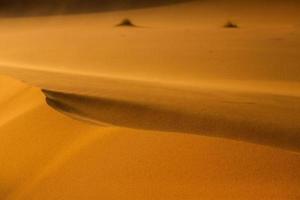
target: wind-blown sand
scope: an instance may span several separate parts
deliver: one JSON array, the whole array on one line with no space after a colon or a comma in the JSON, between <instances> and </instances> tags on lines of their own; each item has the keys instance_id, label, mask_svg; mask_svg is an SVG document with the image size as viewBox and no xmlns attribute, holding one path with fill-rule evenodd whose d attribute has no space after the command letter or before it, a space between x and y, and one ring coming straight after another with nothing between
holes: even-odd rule
<instances>
[{"instance_id":1,"label":"wind-blown sand","mask_svg":"<svg viewBox=\"0 0 300 200\"><path fill-rule=\"evenodd\" d=\"M4 18L0 20L0 73L21 80L26 84L4 77L0 77L0 198L7 199L198 199L297 199L300 195L298 187L300 183L300 65L298 53L300 49L300 25L297 21L299 4L295 2L253 3L214 1L197 1L153 8L79 15L17 18ZM128 17L139 27L135 28L115 27L122 19ZM222 27L230 18L242 28L229 30Z\"/></svg>"}]
</instances>

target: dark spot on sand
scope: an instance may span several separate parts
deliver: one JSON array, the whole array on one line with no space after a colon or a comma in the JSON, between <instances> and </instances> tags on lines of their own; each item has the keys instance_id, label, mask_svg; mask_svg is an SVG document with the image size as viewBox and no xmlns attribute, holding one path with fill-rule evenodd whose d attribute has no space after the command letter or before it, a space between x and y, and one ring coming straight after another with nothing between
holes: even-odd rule
<instances>
[{"instance_id":1,"label":"dark spot on sand","mask_svg":"<svg viewBox=\"0 0 300 200\"><path fill-rule=\"evenodd\" d=\"M126 18L127 19L123 19L119 24L116 25L119 27L136 27L135 23L134 25L133 23L130 19Z\"/></svg>"},{"instance_id":2,"label":"dark spot on sand","mask_svg":"<svg viewBox=\"0 0 300 200\"><path fill-rule=\"evenodd\" d=\"M239 26L235 23L231 21L228 21L224 26L224 28L239 28Z\"/></svg>"}]
</instances>

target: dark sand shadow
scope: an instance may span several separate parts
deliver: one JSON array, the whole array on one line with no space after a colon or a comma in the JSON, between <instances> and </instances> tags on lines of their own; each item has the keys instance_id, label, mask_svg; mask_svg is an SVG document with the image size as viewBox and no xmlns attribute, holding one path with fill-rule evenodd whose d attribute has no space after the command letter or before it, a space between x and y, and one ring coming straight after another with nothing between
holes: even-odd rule
<instances>
[{"instance_id":1,"label":"dark sand shadow","mask_svg":"<svg viewBox=\"0 0 300 200\"><path fill-rule=\"evenodd\" d=\"M46 100L49 105L56 110L74 118L95 123L106 123L118 126L139 129L187 133L226 138L236 140L259 144L276 147L297 152L300 152L300 128L296 125L287 126L266 121L254 119L247 117L227 117L230 115L223 114L217 115L212 112L192 112L158 106L156 105L132 102L121 100L80 95L57 92L46 90L42 90L46 96ZM256 106L255 104L250 106Z\"/></svg>"},{"instance_id":2,"label":"dark sand shadow","mask_svg":"<svg viewBox=\"0 0 300 200\"><path fill-rule=\"evenodd\" d=\"M37 16L43 16L61 14L75 14L84 13L103 12L119 10L124 10L141 8L161 6L166 5L191 1L196 1L194 0L71 0L67 1L57 0L0 0L0 16L5 17L14 17Z\"/></svg>"}]
</instances>

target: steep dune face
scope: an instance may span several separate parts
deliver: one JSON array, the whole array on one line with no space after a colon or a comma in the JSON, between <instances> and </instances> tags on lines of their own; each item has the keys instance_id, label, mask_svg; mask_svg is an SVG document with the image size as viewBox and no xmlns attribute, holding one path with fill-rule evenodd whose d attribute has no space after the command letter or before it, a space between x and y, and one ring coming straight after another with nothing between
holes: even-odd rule
<instances>
[{"instance_id":1,"label":"steep dune face","mask_svg":"<svg viewBox=\"0 0 300 200\"><path fill-rule=\"evenodd\" d=\"M295 199L299 196L300 166L300 159L298 154L262 146L194 135L136 130L121 128L94 126L66 117L51 109L45 104L43 96L37 88L29 88L26 98L20 95L11 102L16 108L26 108L30 101L35 105L6 123L0 126L0 199L22 200L33 199L97 199L101 198L112 199L170 199L179 200L183 198L196 199L202 198L207 199ZM2 87L8 87L17 92L18 88L29 87L15 80L0 77ZM1 108L1 116L7 115L9 110L2 110L6 107L2 103Z\"/></svg>"},{"instance_id":2,"label":"steep dune face","mask_svg":"<svg viewBox=\"0 0 300 200\"><path fill-rule=\"evenodd\" d=\"M280 82L271 84L255 81L251 82L225 81L202 81L192 84L173 82L158 82L140 79L138 80L105 76L88 75L65 72L20 68L12 66L8 67L2 67L2 71L26 80L44 89L47 103L55 109L74 118L100 124L104 123L113 125L150 130L190 133L217 137L221 137L283 148L287 150L300 151L300 127L298 122L300 118L300 89L299 84ZM42 80L34 77L42 77Z\"/></svg>"},{"instance_id":3,"label":"steep dune face","mask_svg":"<svg viewBox=\"0 0 300 200\"><path fill-rule=\"evenodd\" d=\"M152 88L143 88L143 91L149 91L143 96L144 100L138 97L140 91L136 91L131 100L114 99L107 97L104 98L62 93L44 90L47 103L55 109L74 117L96 123L105 123L132 128L189 133L211 136L215 136L279 147L289 150L300 152L300 137L299 133L300 129L299 123L300 115L300 98L276 95L239 93L230 91L200 89L195 91L177 90L170 92L171 89L157 89L153 92ZM128 87L123 89L128 91Z\"/></svg>"},{"instance_id":4,"label":"steep dune face","mask_svg":"<svg viewBox=\"0 0 300 200\"><path fill-rule=\"evenodd\" d=\"M17 81L0 76L0 83L1 95L0 100L1 104L0 121L0 199L5 199L22 188L24 184L31 181L49 162L62 152L79 138L84 138L93 132L97 132L99 137L103 135L101 132L96 131L97 127L92 126L68 119L68 118L58 114L45 104L43 96L38 89L27 86Z\"/></svg>"}]
</instances>

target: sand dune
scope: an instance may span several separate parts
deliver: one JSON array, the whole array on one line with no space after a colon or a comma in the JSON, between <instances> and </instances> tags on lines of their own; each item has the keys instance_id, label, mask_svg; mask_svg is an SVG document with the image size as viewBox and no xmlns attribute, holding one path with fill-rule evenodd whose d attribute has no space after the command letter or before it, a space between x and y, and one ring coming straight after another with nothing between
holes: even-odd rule
<instances>
[{"instance_id":1,"label":"sand dune","mask_svg":"<svg viewBox=\"0 0 300 200\"><path fill-rule=\"evenodd\" d=\"M278 147L294 151L300 151L300 128L299 123L300 115L300 86L296 83L270 83L253 82L249 83L224 81L209 81L190 84L163 82L152 82L148 80L136 80L116 78L105 76L99 76L83 75L72 72L65 72L41 70L8 66L2 67L1 71L18 77L42 88L46 96L47 103L54 108L72 117L95 123L116 125L131 128L188 133L233 139ZM41 81L33 77L42 77ZM273 84L277 85L276 89Z\"/></svg>"},{"instance_id":2,"label":"sand dune","mask_svg":"<svg viewBox=\"0 0 300 200\"><path fill-rule=\"evenodd\" d=\"M44 102L44 97L38 88L30 88L27 99L20 97L14 99L13 105L20 108L28 107L26 102L34 100L36 105L28 111L23 113L4 125L0 125L0 183L1 199L87 199L97 199L101 198L114 199L122 198L127 199L181 199L187 197L191 199L203 198L208 199L296 199L299 195L298 187L300 178L299 169L300 162L298 154L267 147L239 142L195 135L136 130L121 128L104 128L100 126L93 126L61 115L47 106ZM0 81L5 81L5 86L15 90L28 86L8 78L0 77ZM0 114L4 115L10 110L2 110Z\"/></svg>"},{"instance_id":3,"label":"sand dune","mask_svg":"<svg viewBox=\"0 0 300 200\"><path fill-rule=\"evenodd\" d=\"M104 135L100 132L94 130L97 128L84 124L84 125L57 114L44 103L43 96L37 88L29 88L25 85L13 80L7 78L1 77L0 80L5 81L5 85L1 85L16 91L14 99L1 106L0 141L0 199L6 199L12 194L21 189L24 184L31 181L34 176L41 170L57 155L65 148L74 142L77 138L90 132L97 132L99 136ZM29 89L21 95L18 90L26 87Z\"/></svg>"},{"instance_id":4,"label":"sand dune","mask_svg":"<svg viewBox=\"0 0 300 200\"><path fill-rule=\"evenodd\" d=\"M0 74L5 76L0 78L0 199L65 199L263 199L298 199L300 179L300 78L299 55L300 46L299 1L240 1L208 0L182 3L156 7L134 4L124 9L110 10L109 6L102 9L109 11L89 14L7 18L0 18ZM115 27L123 18L129 18L138 28ZM239 29L226 29L222 27L229 19L239 25Z\"/></svg>"},{"instance_id":5,"label":"sand dune","mask_svg":"<svg viewBox=\"0 0 300 200\"><path fill-rule=\"evenodd\" d=\"M148 95L143 95L143 97L149 97L150 100L139 101L138 92L135 97L135 101L128 101L117 99L83 96L56 92L44 90L47 103L57 110L71 116L92 122L107 123L123 127L135 128L151 130L167 131L198 134L202 135L222 137L278 147L299 152L300 148L299 122L300 116L300 110L299 97L278 96L263 94L251 94L216 91L206 91L188 92L180 90L173 93L167 94L160 90L156 93L152 93L148 87L143 90L149 92ZM181 98L183 93L185 98Z\"/></svg>"}]
</instances>

